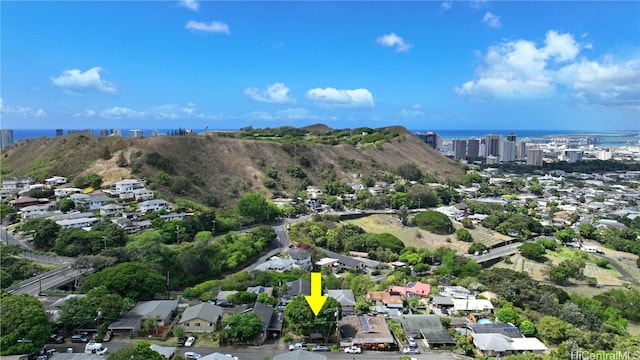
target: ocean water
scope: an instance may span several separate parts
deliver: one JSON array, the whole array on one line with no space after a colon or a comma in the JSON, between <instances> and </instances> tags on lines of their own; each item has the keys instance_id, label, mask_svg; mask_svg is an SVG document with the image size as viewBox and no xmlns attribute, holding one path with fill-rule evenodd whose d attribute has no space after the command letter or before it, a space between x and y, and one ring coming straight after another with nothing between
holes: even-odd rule
<instances>
[{"instance_id":1,"label":"ocean water","mask_svg":"<svg viewBox=\"0 0 640 360\"><path fill-rule=\"evenodd\" d=\"M598 138L597 147L618 147L632 144L636 145L640 144L640 131L587 131L583 132L572 130L472 130L468 130L462 129L458 130L410 129L413 133L418 132L435 131L445 140L477 138L481 138L488 134L502 135L504 137L510 134L515 134L518 140L527 138L532 142L546 142L553 138L560 137L575 139L592 138ZM55 137L55 129L14 129L13 132L15 142L25 139L33 139L43 137ZM151 136L154 129L142 129L144 136ZM155 129L157 131L165 133L169 133L177 129ZM129 129L121 129L122 136L126 137ZM94 129L93 135L100 136L100 130ZM204 129L194 129L193 132L200 132ZM64 134L68 133L65 129Z\"/></svg>"}]
</instances>

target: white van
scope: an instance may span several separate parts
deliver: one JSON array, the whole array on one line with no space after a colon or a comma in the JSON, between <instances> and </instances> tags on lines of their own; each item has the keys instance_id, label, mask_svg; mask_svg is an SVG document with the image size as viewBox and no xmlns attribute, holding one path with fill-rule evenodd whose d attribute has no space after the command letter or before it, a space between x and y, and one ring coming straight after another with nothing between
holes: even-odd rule
<instances>
[{"instance_id":1,"label":"white van","mask_svg":"<svg viewBox=\"0 0 640 360\"><path fill-rule=\"evenodd\" d=\"M104 347L102 343L97 343L93 340L86 344L85 349L85 353L88 354L93 354L104 355L106 354L108 349Z\"/></svg>"}]
</instances>

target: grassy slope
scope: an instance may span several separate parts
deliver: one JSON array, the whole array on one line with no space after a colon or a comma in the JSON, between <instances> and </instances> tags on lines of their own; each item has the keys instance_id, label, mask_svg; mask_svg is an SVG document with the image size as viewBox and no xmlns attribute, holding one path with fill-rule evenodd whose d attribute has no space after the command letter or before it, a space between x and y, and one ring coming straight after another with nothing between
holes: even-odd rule
<instances>
[{"instance_id":1,"label":"grassy slope","mask_svg":"<svg viewBox=\"0 0 640 360\"><path fill-rule=\"evenodd\" d=\"M456 163L440 154L402 128L397 129L403 136L377 148L373 147L358 149L349 145L296 144L293 148L285 149L282 144L275 142L224 138L213 135L191 136L172 136L143 138L89 137L81 135L25 140L3 150L2 166L11 170L3 176L33 176L39 179L54 175L67 176L72 180L82 173L93 171L100 173L107 184L130 175L126 170L114 165L119 151L124 151L128 160L130 153L139 151L144 154L156 152L170 159L177 176L183 175L190 179L197 178L203 180L188 197L198 201L204 194L213 194L223 203L233 203L238 196L247 191L258 191L270 197L271 192L263 186L265 168L271 166L278 170L279 189L288 193L300 187L300 181L287 175L286 170L288 165L298 165L306 172L314 185L322 186L327 182L325 174L331 167L340 180L353 181L359 176L373 173L394 171L401 163L414 162L424 171L443 179L448 177L457 178L462 174L462 168ZM136 176L145 177L152 180L158 169L144 165ZM361 168L353 169L340 166L340 158L352 159L361 163ZM105 145L112 151L113 158L107 162L99 158ZM300 157L308 158L312 164L308 167L300 166ZM161 192L171 197L170 188L157 187ZM265 166L261 167L256 164L258 158L264 158Z\"/></svg>"}]
</instances>

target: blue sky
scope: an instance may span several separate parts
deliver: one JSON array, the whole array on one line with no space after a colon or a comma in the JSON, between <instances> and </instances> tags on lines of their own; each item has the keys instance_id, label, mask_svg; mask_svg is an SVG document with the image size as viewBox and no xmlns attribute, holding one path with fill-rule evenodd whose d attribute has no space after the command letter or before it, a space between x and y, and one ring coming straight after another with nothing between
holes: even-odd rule
<instances>
[{"instance_id":1,"label":"blue sky","mask_svg":"<svg viewBox=\"0 0 640 360\"><path fill-rule=\"evenodd\" d=\"M234 129L249 125L256 127L296 126L323 123L335 128L399 125L412 129L459 129L640 130L640 1L611 2L550 2L434 1L384 2L378 1L222 2L189 0L185 1L36 2L0 1L1 31L0 101L3 128L152 128Z\"/></svg>"}]
</instances>

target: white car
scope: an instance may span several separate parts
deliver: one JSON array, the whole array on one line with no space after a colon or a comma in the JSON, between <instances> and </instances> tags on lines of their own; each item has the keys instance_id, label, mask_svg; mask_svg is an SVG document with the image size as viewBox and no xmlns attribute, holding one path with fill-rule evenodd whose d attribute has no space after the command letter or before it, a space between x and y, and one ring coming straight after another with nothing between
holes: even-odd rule
<instances>
[{"instance_id":1,"label":"white car","mask_svg":"<svg viewBox=\"0 0 640 360\"><path fill-rule=\"evenodd\" d=\"M346 353L355 354L361 354L362 352L361 348L356 346L351 346L344 349L345 354Z\"/></svg>"},{"instance_id":2,"label":"white car","mask_svg":"<svg viewBox=\"0 0 640 360\"><path fill-rule=\"evenodd\" d=\"M195 338L191 336L190 337L189 336L185 342L184 346L189 347L193 346L194 342L195 342Z\"/></svg>"},{"instance_id":3,"label":"white car","mask_svg":"<svg viewBox=\"0 0 640 360\"><path fill-rule=\"evenodd\" d=\"M198 359L203 356L202 355L198 353L192 352L185 352L184 355L184 359L192 360L194 359Z\"/></svg>"},{"instance_id":4,"label":"white car","mask_svg":"<svg viewBox=\"0 0 640 360\"><path fill-rule=\"evenodd\" d=\"M303 349L303 344L301 343L296 343L289 345L289 351L297 350L299 349Z\"/></svg>"}]
</instances>

